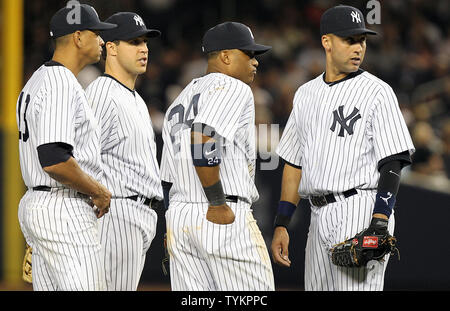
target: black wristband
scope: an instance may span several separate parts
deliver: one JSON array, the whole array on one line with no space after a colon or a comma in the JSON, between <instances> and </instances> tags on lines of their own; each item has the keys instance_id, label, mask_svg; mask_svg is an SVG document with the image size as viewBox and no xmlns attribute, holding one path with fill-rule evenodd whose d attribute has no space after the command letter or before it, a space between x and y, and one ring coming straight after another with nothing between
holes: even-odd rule
<instances>
[{"instance_id":1,"label":"black wristband","mask_svg":"<svg viewBox=\"0 0 450 311\"><path fill-rule=\"evenodd\" d=\"M274 228L275 228L279 226L286 227L284 228L288 229L289 221L290 223L291 217L290 216L280 215L282 214L277 214L275 218L274 224Z\"/></svg>"},{"instance_id":2,"label":"black wristband","mask_svg":"<svg viewBox=\"0 0 450 311\"><path fill-rule=\"evenodd\" d=\"M213 206L217 206L222 205L226 203L225 197L222 185L220 179L218 182L212 185L207 187L203 187L206 196L209 202L209 205Z\"/></svg>"}]
</instances>

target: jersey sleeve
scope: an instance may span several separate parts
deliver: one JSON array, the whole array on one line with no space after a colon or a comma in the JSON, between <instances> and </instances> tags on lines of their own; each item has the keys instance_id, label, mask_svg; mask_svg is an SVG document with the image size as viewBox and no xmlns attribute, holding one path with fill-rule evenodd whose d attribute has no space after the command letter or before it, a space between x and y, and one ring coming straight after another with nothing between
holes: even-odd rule
<instances>
[{"instance_id":1,"label":"jersey sleeve","mask_svg":"<svg viewBox=\"0 0 450 311\"><path fill-rule=\"evenodd\" d=\"M214 128L217 133L228 140L233 142L235 134L239 127L239 123L241 119L241 113L246 105L253 105L253 95L249 86L237 80L227 80L224 83L215 85L205 92L201 93L199 100L199 111L193 122L196 123L202 123Z\"/></svg>"},{"instance_id":2,"label":"jersey sleeve","mask_svg":"<svg viewBox=\"0 0 450 311\"><path fill-rule=\"evenodd\" d=\"M36 126L37 134L37 146L50 143L62 142L74 147L75 125L77 99L77 93L71 78L64 70L58 69L49 71L48 76L45 82L45 88L42 94L42 98L40 107L36 117L37 122Z\"/></svg>"},{"instance_id":3,"label":"jersey sleeve","mask_svg":"<svg viewBox=\"0 0 450 311\"><path fill-rule=\"evenodd\" d=\"M102 152L111 148L118 144L119 141L118 136L118 125L119 123L117 110L117 106L113 98L110 87L104 88L98 83L93 82L86 89L86 94L93 111L95 117L101 129L101 148Z\"/></svg>"},{"instance_id":4,"label":"jersey sleeve","mask_svg":"<svg viewBox=\"0 0 450 311\"><path fill-rule=\"evenodd\" d=\"M168 132L166 121L165 119L162 133L163 143L162 153L161 157L160 172L161 180L167 182L173 183L173 181L174 159L172 144L170 136Z\"/></svg>"},{"instance_id":5,"label":"jersey sleeve","mask_svg":"<svg viewBox=\"0 0 450 311\"><path fill-rule=\"evenodd\" d=\"M389 86L381 89L375 101L375 105L371 117L371 133L374 147L375 155L377 162L387 157L407 151L408 151L411 156L415 150L411 137L401 111L395 94Z\"/></svg>"},{"instance_id":6,"label":"jersey sleeve","mask_svg":"<svg viewBox=\"0 0 450 311\"><path fill-rule=\"evenodd\" d=\"M283 133L279 143L277 147L276 152L282 159L296 166L301 167L301 141L299 135L299 131L297 123L298 121L296 115L296 107L295 104L292 110L287 123L283 131Z\"/></svg>"}]
</instances>

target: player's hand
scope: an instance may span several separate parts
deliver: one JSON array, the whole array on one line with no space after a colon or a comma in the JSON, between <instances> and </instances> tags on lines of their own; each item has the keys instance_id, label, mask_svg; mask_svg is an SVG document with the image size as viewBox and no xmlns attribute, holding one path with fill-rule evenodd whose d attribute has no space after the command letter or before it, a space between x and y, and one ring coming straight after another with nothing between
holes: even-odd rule
<instances>
[{"instance_id":1,"label":"player's hand","mask_svg":"<svg viewBox=\"0 0 450 311\"><path fill-rule=\"evenodd\" d=\"M109 212L110 203L112 194L111 193L106 187L101 184L98 184L98 188L96 192L91 198L93 204L96 208L95 210L97 217L97 218L101 218L104 215Z\"/></svg>"},{"instance_id":2,"label":"player's hand","mask_svg":"<svg viewBox=\"0 0 450 311\"><path fill-rule=\"evenodd\" d=\"M281 266L290 267L291 262L288 257L289 235L286 228L281 226L277 226L274 231L274 234L271 246L272 255L274 262Z\"/></svg>"},{"instance_id":3,"label":"player's hand","mask_svg":"<svg viewBox=\"0 0 450 311\"><path fill-rule=\"evenodd\" d=\"M211 222L218 224L229 224L233 223L235 219L235 215L231 209L227 204L222 204L224 205L216 206L209 206L208 209L206 216L206 219Z\"/></svg>"}]
</instances>

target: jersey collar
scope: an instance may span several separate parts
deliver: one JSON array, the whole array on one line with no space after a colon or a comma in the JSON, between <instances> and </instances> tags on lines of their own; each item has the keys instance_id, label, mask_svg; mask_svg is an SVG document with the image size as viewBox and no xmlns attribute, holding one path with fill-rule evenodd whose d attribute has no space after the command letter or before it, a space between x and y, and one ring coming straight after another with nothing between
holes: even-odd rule
<instances>
[{"instance_id":1,"label":"jersey collar","mask_svg":"<svg viewBox=\"0 0 450 311\"><path fill-rule=\"evenodd\" d=\"M325 76L326 72L324 72L322 76L323 80L323 82L327 84L330 87L339 83L353 78L359 75L364 72L364 70L360 68L358 70L349 74L345 77L339 80L332 82L326 82L325 80Z\"/></svg>"},{"instance_id":2,"label":"jersey collar","mask_svg":"<svg viewBox=\"0 0 450 311\"><path fill-rule=\"evenodd\" d=\"M53 60L51 60L46 62L45 61L44 65L49 67L52 66L63 66L63 67L65 66L60 63Z\"/></svg>"},{"instance_id":3,"label":"jersey collar","mask_svg":"<svg viewBox=\"0 0 450 311\"><path fill-rule=\"evenodd\" d=\"M135 90L133 90L129 88L114 77L108 74L104 73L103 72L102 76L110 78L116 81L117 82L129 91L134 95L135 95Z\"/></svg>"}]
</instances>

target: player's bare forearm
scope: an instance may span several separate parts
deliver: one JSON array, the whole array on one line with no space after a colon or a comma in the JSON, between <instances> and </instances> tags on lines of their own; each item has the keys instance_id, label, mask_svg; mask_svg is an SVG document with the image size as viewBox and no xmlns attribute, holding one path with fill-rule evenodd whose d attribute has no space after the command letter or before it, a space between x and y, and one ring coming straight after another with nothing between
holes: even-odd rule
<instances>
[{"instance_id":1,"label":"player's bare forearm","mask_svg":"<svg viewBox=\"0 0 450 311\"><path fill-rule=\"evenodd\" d=\"M299 203L300 197L298 193L298 190L301 178L301 173L302 173L301 169L292 166L288 164L284 165L282 180L282 184L280 201L287 201L292 203L296 205Z\"/></svg>"},{"instance_id":2,"label":"player's bare forearm","mask_svg":"<svg viewBox=\"0 0 450 311\"><path fill-rule=\"evenodd\" d=\"M77 191L91 196L95 194L98 190L98 182L96 181L82 170L81 169L75 159L72 157L65 162L61 162L54 165L44 167L44 171L52 178L66 186L73 189Z\"/></svg>"},{"instance_id":3,"label":"player's bare forearm","mask_svg":"<svg viewBox=\"0 0 450 311\"><path fill-rule=\"evenodd\" d=\"M72 157L66 161L54 165L43 167L44 171L52 178L64 185L81 193L88 195L92 198L93 204L99 208L99 217L104 214L105 210L110 205L111 194L104 186L87 174L81 169L75 159Z\"/></svg>"},{"instance_id":4,"label":"player's bare forearm","mask_svg":"<svg viewBox=\"0 0 450 311\"><path fill-rule=\"evenodd\" d=\"M211 205L211 202L206 216L208 220L218 224L228 224L234 222L235 216L233 212L227 204L215 205ZM219 166L209 167L196 167L195 168L200 180L203 187L208 187L215 184L220 181L219 174Z\"/></svg>"},{"instance_id":5,"label":"player's bare forearm","mask_svg":"<svg viewBox=\"0 0 450 311\"><path fill-rule=\"evenodd\" d=\"M291 217L284 214L277 214L271 248L272 255L274 262L282 266L289 267L291 263L288 256L289 236L286 227ZM288 202L287 204L294 207L298 205L300 198L298 190L301 178L301 169L285 163L283 170L282 182L280 204ZM279 209L278 213L280 213L280 205Z\"/></svg>"},{"instance_id":6,"label":"player's bare forearm","mask_svg":"<svg viewBox=\"0 0 450 311\"><path fill-rule=\"evenodd\" d=\"M219 166L211 167L200 167L196 166L195 169L199 178L200 181L203 187L207 187L212 185L216 183L220 180L219 173Z\"/></svg>"},{"instance_id":7,"label":"player's bare forearm","mask_svg":"<svg viewBox=\"0 0 450 311\"><path fill-rule=\"evenodd\" d=\"M220 180L219 169L219 165L215 166L194 166L200 181L203 187L208 187L216 183ZM209 142L216 142L213 138L204 135L198 132L192 131L191 134L191 144L203 144Z\"/></svg>"},{"instance_id":8,"label":"player's bare forearm","mask_svg":"<svg viewBox=\"0 0 450 311\"><path fill-rule=\"evenodd\" d=\"M235 216L230 207L225 203L225 199L222 187L220 181L220 165L216 165L214 166L195 166L195 169L209 202L209 207L206 216L207 220L217 224L229 224L234 222ZM191 144L202 144L216 141L212 138L204 135L198 132L192 131L191 134ZM210 200L212 196L214 199ZM215 203L215 201L219 202L221 203Z\"/></svg>"}]
</instances>

